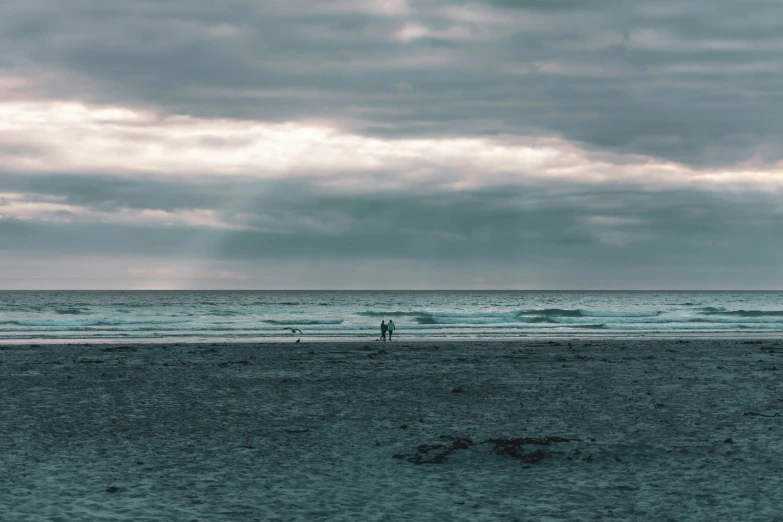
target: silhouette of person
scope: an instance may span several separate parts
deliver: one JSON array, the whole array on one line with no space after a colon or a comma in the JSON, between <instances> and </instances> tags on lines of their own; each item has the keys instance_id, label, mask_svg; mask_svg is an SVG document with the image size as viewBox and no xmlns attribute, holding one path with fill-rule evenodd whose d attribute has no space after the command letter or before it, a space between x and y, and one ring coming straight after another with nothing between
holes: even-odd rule
<instances>
[{"instance_id":1,"label":"silhouette of person","mask_svg":"<svg viewBox=\"0 0 783 522\"><path fill-rule=\"evenodd\" d=\"M386 333L388 329L388 327L384 321L382 319L381 328L381 337L385 343L386 340Z\"/></svg>"},{"instance_id":2,"label":"silhouette of person","mask_svg":"<svg viewBox=\"0 0 783 522\"><path fill-rule=\"evenodd\" d=\"M392 341L392 336L395 329L395 325L392 319L388 323L387 327L389 335L389 341Z\"/></svg>"}]
</instances>

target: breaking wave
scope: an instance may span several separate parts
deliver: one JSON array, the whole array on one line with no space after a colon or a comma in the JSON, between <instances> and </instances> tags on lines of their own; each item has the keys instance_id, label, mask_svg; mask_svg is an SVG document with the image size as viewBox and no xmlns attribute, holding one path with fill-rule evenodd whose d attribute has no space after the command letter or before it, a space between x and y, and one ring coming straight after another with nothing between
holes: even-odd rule
<instances>
[{"instance_id":1,"label":"breaking wave","mask_svg":"<svg viewBox=\"0 0 783 522\"><path fill-rule=\"evenodd\" d=\"M541 310L528 310L517 312L519 317L532 315L547 317L584 317L582 310L556 309L543 309Z\"/></svg>"},{"instance_id":2,"label":"breaking wave","mask_svg":"<svg viewBox=\"0 0 783 522\"><path fill-rule=\"evenodd\" d=\"M263 323L277 325L282 325L295 327L301 325L338 325L343 323L343 320L301 320L296 319L287 321L281 320L266 320L262 321Z\"/></svg>"},{"instance_id":3,"label":"breaking wave","mask_svg":"<svg viewBox=\"0 0 783 522\"><path fill-rule=\"evenodd\" d=\"M719 308L708 307L702 309L701 314L706 315L720 315L742 317L783 317L783 311L777 310L768 311L760 310L737 310L731 311Z\"/></svg>"},{"instance_id":4,"label":"breaking wave","mask_svg":"<svg viewBox=\"0 0 783 522\"><path fill-rule=\"evenodd\" d=\"M559 324L570 319L591 318L635 318L656 317L662 313L657 311L592 311L577 309L532 309L515 312L479 313L435 312L423 311L404 311L382 312L371 311L357 312L357 316L384 318L411 317L415 323L425 325L482 324L529 323L546 323Z\"/></svg>"},{"instance_id":5,"label":"breaking wave","mask_svg":"<svg viewBox=\"0 0 783 522\"><path fill-rule=\"evenodd\" d=\"M429 315L429 312L417 312L413 311L409 312L399 311L386 312L366 311L361 312L356 312L356 315L364 317L388 317L386 316L397 317L412 316Z\"/></svg>"},{"instance_id":6,"label":"breaking wave","mask_svg":"<svg viewBox=\"0 0 783 522\"><path fill-rule=\"evenodd\" d=\"M66 308L64 309L56 309L55 312L56 313L60 315L81 315L84 313L82 309L74 308Z\"/></svg>"},{"instance_id":7,"label":"breaking wave","mask_svg":"<svg viewBox=\"0 0 783 522\"><path fill-rule=\"evenodd\" d=\"M74 327L97 326L138 325L162 325L184 323L188 322L181 320L158 320L152 319L126 320L115 318L102 318L100 319L66 320L38 319L20 320L0 321L0 325L11 325L33 327Z\"/></svg>"},{"instance_id":8,"label":"breaking wave","mask_svg":"<svg viewBox=\"0 0 783 522\"><path fill-rule=\"evenodd\" d=\"M291 340L286 327L303 329L303 339L377 339L381 320L393 319L397 326L396 337L420 340L436 338L513 338L542 335L648 335L686 333L712 335L754 332L783 335L783 293L672 293L507 292L295 292L104 292L0 293L0 339L47 338L73 339L146 337L162 340L169 338L221 338L225 340L250 338Z\"/></svg>"},{"instance_id":9,"label":"breaking wave","mask_svg":"<svg viewBox=\"0 0 783 522\"><path fill-rule=\"evenodd\" d=\"M526 316L561 317L569 317L573 318L586 317L615 317L619 318L626 317L654 317L662 313L658 311L621 311L599 310L565 309L556 309L528 310L522 311L517 314L521 317Z\"/></svg>"}]
</instances>

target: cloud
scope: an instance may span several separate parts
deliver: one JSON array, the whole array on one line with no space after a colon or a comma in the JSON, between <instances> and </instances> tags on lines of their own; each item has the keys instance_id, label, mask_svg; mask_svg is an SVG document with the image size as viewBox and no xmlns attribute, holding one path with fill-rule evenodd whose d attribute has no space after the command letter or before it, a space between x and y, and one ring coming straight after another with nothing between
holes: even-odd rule
<instances>
[{"instance_id":1,"label":"cloud","mask_svg":"<svg viewBox=\"0 0 783 522\"><path fill-rule=\"evenodd\" d=\"M386 138L355 134L324 123L261 123L250 120L212 119L177 116L166 117L122 107L102 107L60 102L33 103L0 103L0 157L6 169L17 172L39 172L140 174L181 177L187 175L249 177L257 179L278 179L294 176L305 177L345 190L360 191L430 185L453 190L462 190L541 179L571 182L635 182L646 185L697 185L705 187L724 186L778 190L783 182L783 167L778 164L763 167L756 161L729 168L694 169L684 165L637 156L596 154L557 138L525 139L507 135L494 137ZM365 173L395 172L394 176L379 180Z\"/></svg>"},{"instance_id":2,"label":"cloud","mask_svg":"<svg viewBox=\"0 0 783 522\"><path fill-rule=\"evenodd\" d=\"M394 38L403 42L408 42L424 38L438 40L443 40L447 41L452 40L456 41L461 40L470 40L476 37L468 28L457 26L451 26L437 31L417 23L406 23L400 30L395 33Z\"/></svg>"},{"instance_id":3,"label":"cloud","mask_svg":"<svg viewBox=\"0 0 783 522\"><path fill-rule=\"evenodd\" d=\"M222 118L274 122L328 121L353 134L447 137L507 134L529 137L554 137L621 154L639 154L698 167L722 168L756 158L758 147L781 150L779 89L783 43L776 25L777 2L754 0L741 3L703 1L617 2L398 1L250 2L231 0L222 3L143 0L115 5L89 0L75 3L35 0L0 5L3 42L0 61L9 75L0 84L18 96L96 103L201 118ZM773 164L782 159L777 151L764 158Z\"/></svg>"},{"instance_id":4,"label":"cloud","mask_svg":"<svg viewBox=\"0 0 783 522\"><path fill-rule=\"evenodd\" d=\"M58 286L55 276L39 279L46 270L82 284L160 285L179 288L215 285L317 286L319 281L372 286L381 269L391 282L447 287L471 284L501 287L575 287L589 280L599 287L698 283L703 286L780 284L783 253L773 240L780 226L779 196L783 177L780 84L783 43L777 23L779 4L770 0L645 2L379 0L267 1L140 0L133 2L30 0L0 4L0 235L6 286L26 280Z\"/></svg>"},{"instance_id":5,"label":"cloud","mask_svg":"<svg viewBox=\"0 0 783 522\"><path fill-rule=\"evenodd\" d=\"M193 209L169 211L150 208L138 209L134 208L116 207L105 210L98 210L66 203L65 198L34 194L0 193L0 219L10 219L24 222L85 223L132 224L141 226L162 227L186 227L232 229L241 229L246 227L238 223L230 223L223 221L219 212L209 209Z\"/></svg>"},{"instance_id":6,"label":"cloud","mask_svg":"<svg viewBox=\"0 0 783 522\"><path fill-rule=\"evenodd\" d=\"M238 230L186 226L157 227L146 224L0 220L3 254L47 260L45 270L17 263L0 281L5 286L41 283L31 275L60 274L65 282L90 274L89 267L102 262L104 281L122 282L122 287L219 288L222 282L238 288L379 288L381 280L408 288L580 288L777 288L783 286L783 247L771 240L783 224L777 196L765 194L667 190L652 194L634 187L557 186L537 185L434 194L382 193L360 197L325 192L312 185L291 183L266 187L241 210L265 226ZM215 207L225 206L218 194L213 194Z\"/></svg>"},{"instance_id":7,"label":"cloud","mask_svg":"<svg viewBox=\"0 0 783 522\"><path fill-rule=\"evenodd\" d=\"M762 238L781 223L777 195L760 193L719 193L694 190L660 190L654 193L628 185L609 188L604 186L529 184L525 186L488 188L474 191L425 193L386 191L358 196L321 189L304 181L267 184L235 208L225 201L234 197L231 193L211 192L212 207L204 210L221 215L228 223L244 218L246 228L205 227L183 220L164 227L146 221L65 221L6 218L0 221L7 249L41 248L70 253L89 251L97 254L113 252L168 255L197 254L207 245L211 255L228 259L272 259L319 256L324 257L403 257L436 261L455 258L514 259L520 256L548 256L566 250L586 261L592 256L613 256L615 251L602 248L601 233L621 233L640 238L634 249L623 254L641 260L652 251L676 256L683 248L691 252L706 251L720 243Z\"/></svg>"}]
</instances>

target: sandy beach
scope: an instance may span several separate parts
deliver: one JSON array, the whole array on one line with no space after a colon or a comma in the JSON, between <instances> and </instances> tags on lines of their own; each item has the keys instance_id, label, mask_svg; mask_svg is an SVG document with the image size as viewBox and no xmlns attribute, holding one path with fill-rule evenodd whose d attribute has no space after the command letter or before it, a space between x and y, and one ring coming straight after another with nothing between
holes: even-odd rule
<instances>
[{"instance_id":1,"label":"sandy beach","mask_svg":"<svg viewBox=\"0 0 783 522\"><path fill-rule=\"evenodd\" d=\"M535 340L507 342L233 344L0 346L0 519L9 521L438 520L783 520L783 384L783 344L777 340Z\"/></svg>"}]
</instances>

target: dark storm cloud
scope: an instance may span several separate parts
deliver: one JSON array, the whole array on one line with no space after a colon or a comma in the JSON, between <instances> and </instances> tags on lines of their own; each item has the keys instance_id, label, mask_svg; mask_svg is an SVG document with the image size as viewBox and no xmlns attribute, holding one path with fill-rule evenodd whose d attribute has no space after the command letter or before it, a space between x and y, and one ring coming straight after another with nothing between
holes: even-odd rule
<instances>
[{"instance_id":1,"label":"dark storm cloud","mask_svg":"<svg viewBox=\"0 0 783 522\"><path fill-rule=\"evenodd\" d=\"M174 204L152 196L162 188L158 182L137 182L130 192L127 184L105 185L98 190L80 192L80 202L96 210L117 204L123 194L134 193L147 202L146 208L169 211L191 207L219 210L229 222L241 220L249 229L235 230L172 226L136 226L120 223L53 223L0 219L0 233L5 251L30 253L159 256L163 259L197 255L217 260L254 262L294 259L399 259L436 262L467 260L505 263L510 270L516 262L574 270L591 269L608 277L610 268L625 265L661 269L703 263L705 270L732 267L741 272L752 267L776 267L783 263L783 246L766 240L778 234L783 222L776 198L763 194L725 194L696 191L661 191L653 194L633 187L600 188L574 185L559 188L535 185L469 192L389 193L352 196L320 190L305 183L279 182L256 185L254 195L238 203L233 188L221 191L217 185L204 187L210 195L210 205L189 186L178 193L174 187L164 187ZM75 204L76 198L67 197L70 204Z\"/></svg>"},{"instance_id":2,"label":"dark storm cloud","mask_svg":"<svg viewBox=\"0 0 783 522\"><path fill-rule=\"evenodd\" d=\"M0 63L5 71L31 79L30 92L72 99L153 107L162 112L281 121L314 118L331 119L366 133L385 135L467 135L503 133L562 136L599 148L643 154L700 165L724 165L753 158L764 163L780 160L783 68L783 42L777 21L783 12L779 2L770 0L726 1L594 2L489 0L470 2L423 1L397 2L268 2L180 0L127 2L31 0L0 5Z\"/></svg>"}]
</instances>

